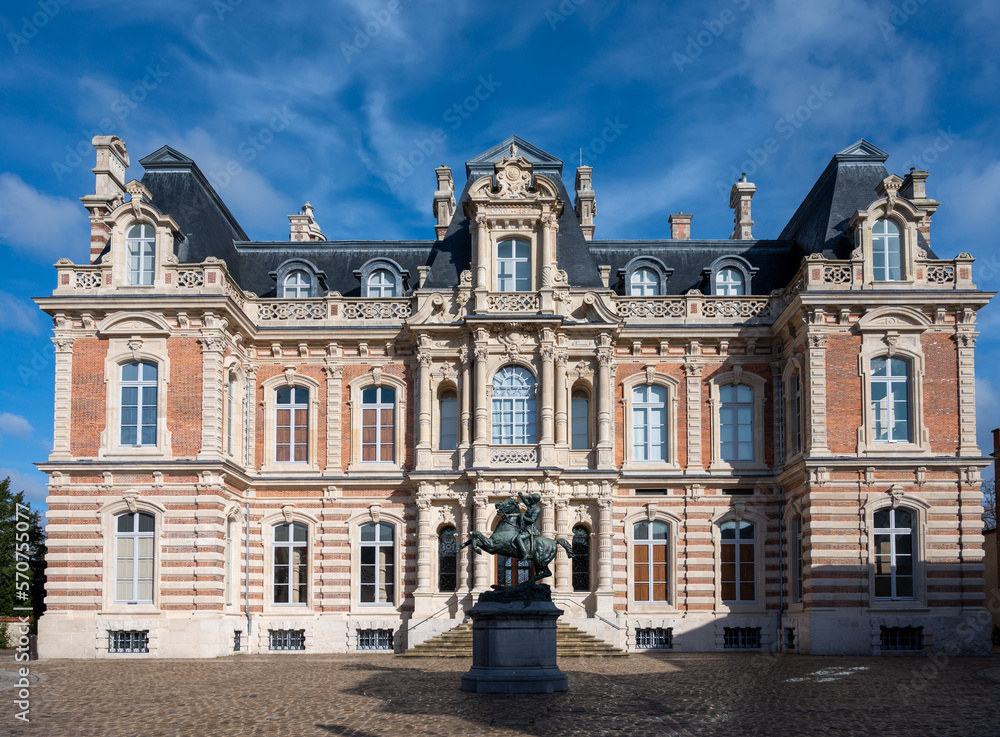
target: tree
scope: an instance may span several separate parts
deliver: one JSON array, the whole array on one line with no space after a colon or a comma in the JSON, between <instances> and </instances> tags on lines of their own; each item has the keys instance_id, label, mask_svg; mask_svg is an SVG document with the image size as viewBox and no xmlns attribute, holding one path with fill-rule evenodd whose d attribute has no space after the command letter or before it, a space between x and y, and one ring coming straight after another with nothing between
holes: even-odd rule
<instances>
[{"instance_id":1,"label":"tree","mask_svg":"<svg viewBox=\"0 0 1000 737\"><path fill-rule=\"evenodd\" d=\"M985 530L997 529L996 491L994 479L983 482L981 489L983 494L982 504L984 509L982 516Z\"/></svg>"},{"instance_id":2,"label":"tree","mask_svg":"<svg viewBox=\"0 0 1000 737\"><path fill-rule=\"evenodd\" d=\"M45 533L41 523L41 514L24 501L24 492L11 493L9 477L0 482L0 616L22 616L26 611L16 611L15 607L31 606L35 623L44 611L45 553Z\"/></svg>"}]
</instances>

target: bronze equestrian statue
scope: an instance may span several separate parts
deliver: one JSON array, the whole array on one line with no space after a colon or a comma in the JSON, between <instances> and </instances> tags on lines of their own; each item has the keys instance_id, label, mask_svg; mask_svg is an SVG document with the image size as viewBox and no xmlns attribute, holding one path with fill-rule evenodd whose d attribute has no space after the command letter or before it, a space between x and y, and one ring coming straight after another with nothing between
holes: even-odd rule
<instances>
[{"instance_id":1,"label":"bronze equestrian statue","mask_svg":"<svg viewBox=\"0 0 1000 737\"><path fill-rule=\"evenodd\" d=\"M552 575L549 565L554 559L560 545L570 558L574 557L571 545L562 539L553 539L540 535L536 523L541 511L539 504L541 496L535 492L526 497L518 491L518 498L526 505L523 513L518 499L511 498L494 504L502 518L491 536L487 536L478 531L474 531L460 549L470 545L478 556L484 549L487 553L528 560L534 565L535 575L522 585L531 586L538 580Z\"/></svg>"}]
</instances>

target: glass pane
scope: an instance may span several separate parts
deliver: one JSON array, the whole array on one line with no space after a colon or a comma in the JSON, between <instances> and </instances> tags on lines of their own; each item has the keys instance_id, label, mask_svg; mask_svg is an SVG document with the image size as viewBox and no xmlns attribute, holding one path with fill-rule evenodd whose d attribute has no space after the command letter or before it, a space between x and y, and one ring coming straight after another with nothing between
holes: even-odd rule
<instances>
[{"instance_id":1,"label":"glass pane","mask_svg":"<svg viewBox=\"0 0 1000 737\"><path fill-rule=\"evenodd\" d=\"M154 548L154 538L150 536L146 537L138 538L137 542L138 550L138 556L146 558L150 558L153 556Z\"/></svg>"},{"instance_id":2,"label":"glass pane","mask_svg":"<svg viewBox=\"0 0 1000 737\"><path fill-rule=\"evenodd\" d=\"M753 582L746 583L742 582L740 584L740 601L753 601L755 598L755 587Z\"/></svg>"},{"instance_id":3,"label":"glass pane","mask_svg":"<svg viewBox=\"0 0 1000 737\"><path fill-rule=\"evenodd\" d=\"M883 576L876 575L875 580L875 597L892 597L891 584L891 577L887 575Z\"/></svg>"},{"instance_id":4,"label":"glass pane","mask_svg":"<svg viewBox=\"0 0 1000 737\"><path fill-rule=\"evenodd\" d=\"M274 540L280 542L287 542L289 539L289 525L285 524L275 525L274 532Z\"/></svg>"},{"instance_id":5,"label":"glass pane","mask_svg":"<svg viewBox=\"0 0 1000 737\"><path fill-rule=\"evenodd\" d=\"M274 562L276 566L288 566L290 558L289 548L286 546L275 546L274 551Z\"/></svg>"},{"instance_id":6,"label":"glass pane","mask_svg":"<svg viewBox=\"0 0 1000 737\"><path fill-rule=\"evenodd\" d=\"M900 598L914 598L914 589L912 577L897 577L896 596Z\"/></svg>"},{"instance_id":7,"label":"glass pane","mask_svg":"<svg viewBox=\"0 0 1000 737\"><path fill-rule=\"evenodd\" d=\"M721 595L723 600L731 601L736 599L736 586L735 582L723 582L721 588Z\"/></svg>"},{"instance_id":8,"label":"glass pane","mask_svg":"<svg viewBox=\"0 0 1000 737\"><path fill-rule=\"evenodd\" d=\"M638 601L649 601L649 585L648 583L636 581L635 586L635 599Z\"/></svg>"},{"instance_id":9,"label":"glass pane","mask_svg":"<svg viewBox=\"0 0 1000 737\"><path fill-rule=\"evenodd\" d=\"M132 600L132 586L133 582L130 577L129 579L119 579L116 583L116 601L128 601Z\"/></svg>"},{"instance_id":10,"label":"glass pane","mask_svg":"<svg viewBox=\"0 0 1000 737\"><path fill-rule=\"evenodd\" d=\"M276 400L277 404L291 404L292 389L288 387L278 388L276 395Z\"/></svg>"},{"instance_id":11,"label":"glass pane","mask_svg":"<svg viewBox=\"0 0 1000 737\"><path fill-rule=\"evenodd\" d=\"M911 576L913 573L912 560L912 556L908 555L897 555L896 560L896 572L898 576Z\"/></svg>"},{"instance_id":12,"label":"glass pane","mask_svg":"<svg viewBox=\"0 0 1000 737\"><path fill-rule=\"evenodd\" d=\"M637 540L645 540L649 539L649 522L641 522L634 525L634 538Z\"/></svg>"},{"instance_id":13,"label":"glass pane","mask_svg":"<svg viewBox=\"0 0 1000 737\"><path fill-rule=\"evenodd\" d=\"M721 524L720 527L722 539L736 539L736 523L733 521L726 521Z\"/></svg>"},{"instance_id":14,"label":"glass pane","mask_svg":"<svg viewBox=\"0 0 1000 737\"><path fill-rule=\"evenodd\" d=\"M379 525L380 531L380 535L379 540L391 542L394 538L394 530L392 526L384 523Z\"/></svg>"},{"instance_id":15,"label":"glass pane","mask_svg":"<svg viewBox=\"0 0 1000 737\"><path fill-rule=\"evenodd\" d=\"M890 514L892 510L886 509L881 509L883 510L876 511L873 516L874 526L877 528L890 528Z\"/></svg>"},{"instance_id":16,"label":"glass pane","mask_svg":"<svg viewBox=\"0 0 1000 737\"><path fill-rule=\"evenodd\" d=\"M144 381L155 381L157 378L157 365L150 363L142 363L142 376Z\"/></svg>"},{"instance_id":17,"label":"glass pane","mask_svg":"<svg viewBox=\"0 0 1000 737\"><path fill-rule=\"evenodd\" d=\"M912 515L908 510L898 509L894 510L895 514L895 528L912 529Z\"/></svg>"},{"instance_id":18,"label":"glass pane","mask_svg":"<svg viewBox=\"0 0 1000 737\"><path fill-rule=\"evenodd\" d=\"M652 528L652 539L657 540L667 540L668 538L669 528L667 524L662 522L653 522L651 526ZM665 550L665 546L662 546Z\"/></svg>"},{"instance_id":19,"label":"glass pane","mask_svg":"<svg viewBox=\"0 0 1000 737\"><path fill-rule=\"evenodd\" d=\"M736 388L736 397L738 402L743 403L752 403L753 400L752 391L750 387L743 385L738 385Z\"/></svg>"},{"instance_id":20,"label":"glass pane","mask_svg":"<svg viewBox=\"0 0 1000 737\"><path fill-rule=\"evenodd\" d=\"M308 404L309 398L309 393L307 389L303 388L296 388L294 393L295 399L295 404Z\"/></svg>"},{"instance_id":21,"label":"glass pane","mask_svg":"<svg viewBox=\"0 0 1000 737\"><path fill-rule=\"evenodd\" d=\"M151 579L153 574L153 562L152 558L143 558L138 561L138 577L141 579Z\"/></svg>"},{"instance_id":22,"label":"glass pane","mask_svg":"<svg viewBox=\"0 0 1000 737\"><path fill-rule=\"evenodd\" d=\"M369 546L362 546L360 550L360 562L364 565L374 564L376 560L376 550L374 546L367 545Z\"/></svg>"},{"instance_id":23,"label":"glass pane","mask_svg":"<svg viewBox=\"0 0 1000 737\"><path fill-rule=\"evenodd\" d=\"M871 366L873 376L886 376L887 362L885 358L876 358L872 359Z\"/></svg>"},{"instance_id":24,"label":"glass pane","mask_svg":"<svg viewBox=\"0 0 1000 737\"><path fill-rule=\"evenodd\" d=\"M754 539L754 526L751 522L741 521L739 526L740 530L739 537L742 539Z\"/></svg>"},{"instance_id":25,"label":"glass pane","mask_svg":"<svg viewBox=\"0 0 1000 737\"><path fill-rule=\"evenodd\" d=\"M117 517L117 532L129 532L133 531L133 516L130 512L125 514L122 514Z\"/></svg>"},{"instance_id":26,"label":"glass pane","mask_svg":"<svg viewBox=\"0 0 1000 737\"><path fill-rule=\"evenodd\" d=\"M363 541L375 541L375 524L366 524L362 526L360 532L360 539Z\"/></svg>"},{"instance_id":27,"label":"glass pane","mask_svg":"<svg viewBox=\"0 0 1000 737\"><path fill-rule=\"evenodd\" d=\"M293 530L294 540L303 542L307 541L307 527L302 524L295 524Z\"/></svg>"},{"instance_id":28,"label":"glass pane","mask_svg":"<svg viewBox=\"0 0 1000 737\"><path fill-rule=\"evenodd\" d=\"M139 363L129 363L122 366L122 381L137 381L139 373Z\"/></svg>"},{"instance_id":29,"label":"glass pane","mask_svg":"<svg viewBox=\"0 0 1000 737\"><path fill-rule=\"evenodd\" d=\"M134 561L132 557L119 557L116 562L116 577L120 579L130 579L133 577Z\"/></svg>"}]
</instances>

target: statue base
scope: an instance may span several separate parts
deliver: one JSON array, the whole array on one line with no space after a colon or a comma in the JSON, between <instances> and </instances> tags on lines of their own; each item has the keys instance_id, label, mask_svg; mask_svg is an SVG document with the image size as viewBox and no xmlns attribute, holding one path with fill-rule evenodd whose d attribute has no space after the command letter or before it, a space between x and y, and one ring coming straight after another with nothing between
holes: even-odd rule
<instances>
[{"instance_id":1,"label":"statue base","mask_svg":"<svg viewBox=\"0 0 1000 737\"><path fill-rule=\"evenodd\" d=\"M461 680L461 689L481 693L503 693L507 694L552 693L568 689L568 678L557 666L556 633L557 619L563 612L552 603L549 586L512 587L484 593L468 612L473 621L473 665Z\"/></svg>"}]
</instances>

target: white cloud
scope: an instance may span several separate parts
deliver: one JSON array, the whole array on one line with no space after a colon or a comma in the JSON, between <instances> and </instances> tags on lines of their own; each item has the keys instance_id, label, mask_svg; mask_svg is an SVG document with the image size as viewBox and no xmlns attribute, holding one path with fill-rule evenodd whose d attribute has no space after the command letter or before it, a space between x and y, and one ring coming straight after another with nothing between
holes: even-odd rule
<instances>
[{"instance_id":1,"label":"white cloud","mask_svg":"<svg viewBox=\"0 0 1000 737\"><path fill-rule=\"evenodd\" d=\"M23 490L26 500L31 503L33 510L44 510L47 495L46 476L40 472L34 471L27 473L23 473L15 469L0 466L0 480L10 477L10 491L15 494Z\"/></svg>"},{"instance_id":2,"label":"white cloud","mask_svg":"<svg viewBox=\"0 0 1000 737\"><path fill-rule=\"evenodd\" d=\"M34 304L27 300L19 298L6 292L0 291L0 315L3 315L4 328L12 332L23 332L33 334L41 333L40 317L42 314Z\"/></svg>"},{"instance_id":3,"label":"white cloud","mask_svg":"<svg viewBox=\"0 0 1000 737\"><path fill-rule=\"evenodd\" d=\"M39 191L15 174L5 172L0 174L0 201L4 201L4 207L0 209L0 241L14 249L29 253L43 261L66 257L84 260L89 252L89 226L86 212L80 203L69 198L55 197Z\"/></svg>"},{"instance_id":4,"label":"white cloud","mask_svg":"<svg viewBox=\"0 0 1000 737\"><path fill-rule=\"evenodd\" d=\"M27 419L21 416L6 412L0 414L0 435L8 435L26 439L30 437L33 431L33 427Z\"/></svg>"}]
</instances>

